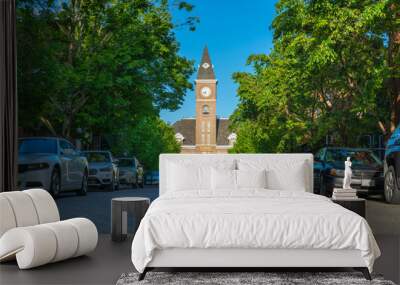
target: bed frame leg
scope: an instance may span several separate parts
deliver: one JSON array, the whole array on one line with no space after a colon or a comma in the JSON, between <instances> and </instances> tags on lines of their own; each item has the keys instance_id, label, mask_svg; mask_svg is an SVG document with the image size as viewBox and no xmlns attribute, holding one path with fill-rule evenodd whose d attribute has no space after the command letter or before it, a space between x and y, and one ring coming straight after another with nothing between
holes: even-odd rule
<instances>
[{"instance_id":1,"label":"bed frame leg","mask_svg":"<svg viewBox=\"0 0 400 285\"><path fill-rule=\"evenodd\" d=\"M146 267L143 272L139 274L138 281L142 281L145 277L147 272L148 272L148 270Z\"/></svg>"},{"instance_id":2,"label":"bed frame leg","mask_svg":"<svg viewBox=\"0 0 400 285\"><path fill-rule=\"evenodd\" d=\"M354 270L360 271L362 272L366 280L372 280L370 273L367 267L358 267L353 269L356 269Z\"/></svg>"}]
</instances>

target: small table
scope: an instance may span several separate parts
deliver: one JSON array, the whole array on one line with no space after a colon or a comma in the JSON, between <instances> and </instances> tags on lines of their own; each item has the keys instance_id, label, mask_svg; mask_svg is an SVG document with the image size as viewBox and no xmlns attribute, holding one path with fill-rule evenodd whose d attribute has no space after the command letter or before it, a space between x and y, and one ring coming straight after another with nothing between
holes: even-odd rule
<instances>
[{"instance_id":1,"label":"small table","mask_svg":"<svg viewBox=\"0 0 400 285\"><path fill-rule=\"evenodd\" d=\"M332 199L333 202L338 204L345 208L354 212L365 218L366 214L365 205L366 204L366 200L361 198L356 198L358 199Z\"/></svg>"},{"instance_id":2,"label":"small table","mask_svg":"<svg viewBox=\"0 0 400 285\"><path fill-rule=\"evenodd\" d=\"M150 204L150 199L142 197L121 197L117 198L113 198L111 201L111 236L113 241L122 241L127 238L128 230L128 214L133 215L136 221L133 234L135 233Z\"/></svg>"}]
</instances>

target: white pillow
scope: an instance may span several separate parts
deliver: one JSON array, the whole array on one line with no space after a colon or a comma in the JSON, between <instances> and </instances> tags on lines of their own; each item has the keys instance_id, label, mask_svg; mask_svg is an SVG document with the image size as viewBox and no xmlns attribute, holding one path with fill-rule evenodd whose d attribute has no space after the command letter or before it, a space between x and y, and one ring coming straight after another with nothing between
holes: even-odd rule
<instances>
[{"instance_id":1,"label":"white pillow","mask_svg":"<svg viewBox=\"0 0 400 285\"><path fill-rule=\"evenodd\" d=\"M260 159L248 160L240 159L238 162L238 170L254 170L267 169L267 188L274 190L302 191L306 191L307 184L309 183L307 177L306 168L307 170L306 160L299 160L295 161L291 158L273 159L268 160Z\"/></svg>"},{"instance_id":2,"label":"white pillow","mask_svg":"<svg viewBox=\"0 0 400 285\"><path fill-rule=\"evenodd\" d=\"M295 163L291 164L287 172L284 171L278 168L276 169L271 169L267 171L267 184L269 189L285 190L294 191L299 191L306 192L306 184L307 186L306 180L305 161L300 163Z\"/></svg>"},{"instance_id":3,"label":"white pillow","mask_svg":"<svg viewBox=\"0 0 400 285\"><path fill-rule=\"evenodd\" d=\"M236 170L228 169L222 169L212 168L212 180L211 178L212 184L212 190L217 191L231 191L236 190Z\"/></svg>"},{"instance_id":4,"label":"white pillow","mask_svg":"<svg viewBox=\"0 0 400 285\"><path fill-rule=\"evenodd\" d=\"M211 175L212 168L219 169L235 169L236 165L236 160L224 160L198 161L190 159L178 159L180 160L172 161L168 162L167 167L167 191L204 190L212 190Z\"/></svg>"},{"instance_id":5,"label":"white pillow","mask_svg":"<svg viewBox=\"0 0 400 285\"><path fill-rule=\"evenodd\" d=\"M182 164L170 163L168 171L169 173L168 181L169 186L169 190L174 191L178 191L206 189L210 189L211 185L210 173L209 172L209 167L192 166L188 167Z\"/></svg>"},{"instance_id":6,"label":"white pillow","mask_svg":"<svg viewBox=\"0 0 400 285\"><path fill-rule=\"evenodd\" d=\"M237 182L237 187L238 189L245 188L267 188L267 172L264 168L263 170L236 170Z\"/></svg>"}]
</instances>

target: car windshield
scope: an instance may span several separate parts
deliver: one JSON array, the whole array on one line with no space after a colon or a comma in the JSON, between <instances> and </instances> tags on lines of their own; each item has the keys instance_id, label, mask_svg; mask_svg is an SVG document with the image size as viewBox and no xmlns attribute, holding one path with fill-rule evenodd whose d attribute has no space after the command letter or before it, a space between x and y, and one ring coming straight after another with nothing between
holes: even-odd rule
<instances>
[{"instance_id":1,"label":"car windshield","mask_svg":"<svg viewBox=\"0 0 400 285\"><path fill-rule=\"evenodd\" d=\"M134 167L135 165L135 164L133 159L119 159L118 166L121 167Z\"/></svg>"},{"instance_id":2,"label":"car windshield","mask_svg":"<svg viewBox=\"0 0 400 285\"><path fill-rule=\"evenodd\" d=\"M352 164L355 165L373 165L378 166L382 165L382 161L371 151L367 150L359 150L339 149L328 149L326 153L326 161L329 162L346 161L347 157L351 157Z\"/></svg>"},{"instance_id":3,"label":"car windshield","mask_svg":"<svg viewBox=\"0 0 400 285\"><path fill-rule=\"evenodd\" d=\"M87 158L88 162L110 162L110 157L108 153L98 152L87 152L82 154Z\"/></svg>"},{"instance_id":4,"label":"car windshield","mask_svg":"<svg viewBox=\"0 0 400 285\"><path fill-rule=\"evenodd\" d=\"M18 152L21 153L49 153L53 154L57 153L57 141L54 139L22 139L20 140L19 141Z\"/></svg>"}]
</instances>

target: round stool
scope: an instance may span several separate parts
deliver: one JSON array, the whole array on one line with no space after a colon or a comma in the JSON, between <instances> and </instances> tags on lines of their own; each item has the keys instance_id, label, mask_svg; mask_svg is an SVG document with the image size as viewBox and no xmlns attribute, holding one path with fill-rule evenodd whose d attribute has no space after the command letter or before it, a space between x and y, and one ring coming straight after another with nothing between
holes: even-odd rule
<instances>
[{"instance_id":1,"label":"round stool","mask_svg":"<svg viewBox=\"0 0 400 285\"><path fill-rule=\"evenodd\" d=\"M134 216L136 221L133 234L135 233L150 204L150 199L142 197L121 197L117 198L113 198L111 201L111 236L113 241L122 241L127 238L128 230L127 219L128 221L128 214Z\"/></svg>"}]
</instances>

